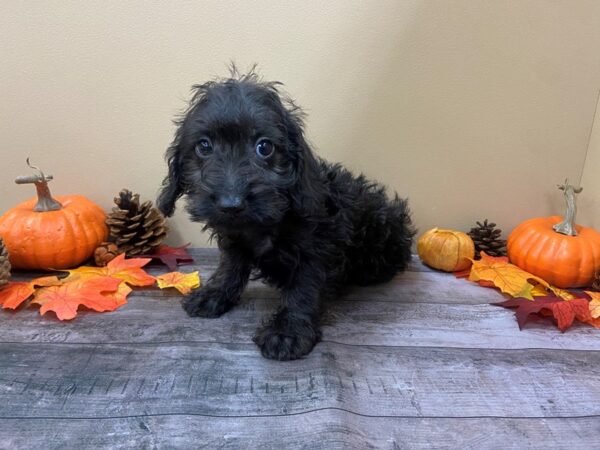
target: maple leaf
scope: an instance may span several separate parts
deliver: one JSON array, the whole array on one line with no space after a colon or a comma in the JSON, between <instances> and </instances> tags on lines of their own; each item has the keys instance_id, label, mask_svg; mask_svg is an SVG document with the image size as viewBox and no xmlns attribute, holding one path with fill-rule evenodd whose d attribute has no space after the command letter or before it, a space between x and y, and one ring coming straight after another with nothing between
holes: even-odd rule
<instances>
[{"instance_id":1,"label":"maple leaf","mask_svg":"<svg viewBox=\"0 0 600 450\"><path fill-rule=\"evenodd\" d=\"M114 310L123 304L124 299L122 295L125 291L118 288L123 283L121 279L106 276L90 277L74 277L69 281L60 285L45 287L36 291L32 303L41 305L40 312L43 316L48 311L54 311L59 320L71 320L77 315L77 310L80 305L100 312ZM112 293L115 295L104 295L104 293Z\"/></svg>"},{"instance_id":2,"label":"maple leaf","mask_svg":"<svg viewBox=\"0 0 600 450\"><path fill-rule=\"evenodd\" d=\"M522 297L533 300L532 290L534 286L529 280L536 277L509 263L507 257L493 257L481 252L481 259L473 261L472 268L468 279L471 281L484 281L491 282L503 292L514 297ZM547 284L544 280L539 279L542 284Z\"/></svg>"},{"instance_id":3,"label":"maple leaf","mask_svg":"<svg viewBox=\"0 0 600 450\"><path fill-rule=\"evenodd\" d=\"M37 278L29 282L9 282L4 288L0 290L0 304L5 309L15 309L17 308L34 294L36 286L51 286L60 284L61 282L56 276L47 276L43 277Z\"/></svg>"},{"instance_id":4,"label":"maple leaf","mask_svg":"<svg viewBox=\"0 0 600 450\"><path fill-rule=\"evenodd\" d=\"M558 297L569 300L576 298L576 296L569 292L550 285L550 284L541 278L529 273L510 263L507 257L492 257L481 251L481 259L477 261L471 260L473 262L468 280L477 282L481 285L487 287L497 287L504 293L516 298L525 298L531 300L537 296L547 296L551 293ZM464 274L460 273L456 276L461 276Z\"/></svg>"},{"instance_id":5,"label":"maple leaf","mask_svg":"<svg viewBox=\"0 0 600 450\"><path fill-rule=\"evenodd\" d=\"M149 258L137 258L125 259L125 254L120 254L104 267L83 266L72 270L68 270L69 274L68 280L74 277L92 278L95 277L108 277L117 278L133 286L147 286L155 284L155 278L146 273L142 268L151 261Z\"/></svg>"},{"instance_id":6,"label":"maple leaf","mask_svg":"<svg viewBox=\"0 0 600 450\"><path fill-rule=\"evenodd\" d=\"M177 289L181 293L185 295L190 293L192 289L197 289L200 285L200 279L198 271L187 274L179 272L172 272L161 275L156 278L158 286L161 289L172 287Z\"/></svg>"},{"instance_id":7,"label":"maple leaf","mask_svg":"<svg viewBox=\"0 0 600 450\"><path fill-rule=\"evenodd\" d=\"M145 257L158 260L167 266L170 271L176 271L178 265L188 264L192 264L194 260L187 250L187 248L190 244L189 243L180 247L172 247L165 245L160 245L152 254L144 255L140 255L140 257Z\"/></svg>"},{"instance_id":8,"label":"maple leaf","mask_svg":"<svg viewBox=\"0 0 600 450\"><path fill-rule=\"evenodd\" d=\"M596 319L600 317L600 292L584 291L591 299L590 304L589 302L589 307L592 318Z\"/></svg>"},{"instance_id":9,"label":"maple leaf","mask_svg":"<svg viewBox=\"0 0 600 450\"><path fill-rule=\"evenodd\" d=\"M16 309L34 293L35 289L29 282L10 282L0 290L0 303L4 309Z\"/></svg>"},{"instance_id":10,"label":"maple leaf","mask_svg":"<svg viewBox=\"0 0 600 450\"><path fill-rule=\"evenodd\" d=\"M570 300L566 300L560 297L551 296L537 297L532 300L524 298L514 298L498 303L493 304L508 308L517 308L516 313L517 322L521 330L533 314L541 314L550 313L556 320L559 329L563 332L570 327L575 319L581 322L588 322L593 319L590 313L588 300L584 298L577 298Z\"/></svg>"},{"instance_id":11,"label":"maple leaf","mask_svg":"<svg viewBox=\"0 0 600 450\"><path fill-rule=\"evenodd\" d=\"M133 291L125 282L121 281L119 285L117 290L113 292L102 292L102 295L114 303L116 307L114 309L127 303L126 297Z\"/></svg>"}]
</instances>

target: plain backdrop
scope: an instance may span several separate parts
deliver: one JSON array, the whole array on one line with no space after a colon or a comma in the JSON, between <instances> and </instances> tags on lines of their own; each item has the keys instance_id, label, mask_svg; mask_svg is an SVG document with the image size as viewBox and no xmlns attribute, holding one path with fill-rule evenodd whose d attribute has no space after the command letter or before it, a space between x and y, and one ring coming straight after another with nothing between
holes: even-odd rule
<instances>
[{"instance_id":1,"label":"plain backdrop","mask_svg":"<svg viewBox=\"0 0 600 450\"><path fill-rule=\"evenodd\" d=\"M467 230L478 220L489 218L507 233L524 218L563 213L564 199L555 186L566 178L585 187L579 198L579 223L600 228L600 119L594 120L600 87L600 2L595 0L461 1L355 0L317 1L58 1L28 2L3 0L0 4L0 213L33 195L32 187L13 184L15 176L28 173L25 157L54 175L53 194L84 194L109 210L114 196L125 187L141 194L143 199L154 199L166 170L163 155L174 134L173 119L186 107L191 85L225 74L231 60L244 70L256 62L264 79L280 81L308 114L307 132L318 154L378 180L409 199L416 225L422 232L434 226ZM207 245L206 236L179 209L171 224L170 244Z\"/></svg>"}]
</instances>

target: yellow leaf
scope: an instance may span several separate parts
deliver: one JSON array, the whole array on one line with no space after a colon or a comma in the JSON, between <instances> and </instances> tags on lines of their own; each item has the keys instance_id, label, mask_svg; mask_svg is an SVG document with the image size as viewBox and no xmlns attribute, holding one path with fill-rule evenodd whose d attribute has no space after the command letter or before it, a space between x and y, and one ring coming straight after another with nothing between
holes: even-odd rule
<instances>
[{"instance_id":1,"label":"yellow leaf","mask_svg":"<svg viewBox=\"0 0 600 450\"><path fill-rule=\"evenodd\" d=\"M587 294L591 297L591 300L589 304L590 312L593 318L595 319L600 317L600 292L584 291Z\"/></svg>"},{"instance_id":2,"label":"yellow leaf","mask_svg":"<svg viewBox=\"0 0 600 450\"><path fill-rule=\"evenodd\" d=\"M542 288L535 286L540 285L544 288L549 288L550 286L546 281L527 272L514 265L509 263L507 258L499 257L492 257L482 252L481 254L482 258L473 262L470 274L468 279L472 281L481 282L490 282L504 293L511 295L513 297L521 297L533 300L533 295L548 295L540 293Z\"/></svg>"},{"instance_id":3,"label":"yellow leaf","mask_svg":"<svg viewBox=\"0 0 600 450\"><path fill-rule=\"evenodd\" d=\"M561 297L566 300L572 300L578 297L565 290L556 287L549 284L547 289L548 289L552 291L556 296ZM541 294L544 295L548 295L546 294Z\"/></svg>"},{"instance_id":4,"label":"yellow leaf","mask_svg":"<svg viewBox=\"0 0 600 450\"><path fill-rule=\"evenodd\" d=\"M175 288L184 295L189 294L191 290L200 287L200 280L198 271L187 274L179 272L171 272L155 277L159 288L163 289L171 287Z\"/></svg>"},{"instance_id":5,"label":"yellow leaf","mask_svg":"<svg viewBox=\"0 0 600 450\"><path fill-rule=\"evenodd\" d=\"M533 288L531 292L534 297L537 296L547 296L548 294L546 287L540 284L536 284Z\"/></svg>"}]
</instances>

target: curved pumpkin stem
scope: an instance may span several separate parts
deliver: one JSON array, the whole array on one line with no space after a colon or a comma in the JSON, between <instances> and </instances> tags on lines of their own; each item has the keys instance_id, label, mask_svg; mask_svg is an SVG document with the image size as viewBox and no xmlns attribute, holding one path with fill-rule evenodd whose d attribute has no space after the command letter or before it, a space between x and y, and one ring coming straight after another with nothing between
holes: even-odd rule
<instances>
[{"instance_id":1,"label":"curved pumpkin stem","mask_svg":"<svg viewBox=\"0 0 600 450\"><path fill-rule=\"evenodd\" d=\"M20 176L15 179L15 183L20 184L35 184L37 192L38 200L33 211L40 212L54 211L62 208L62 204L52 197L47 182L53 179L53 175L44 175L43 171L37 167L30 164L29 157L26 161L29 167L38 171L39 171L39 175Z\"/></svg>"},{"instance_id":2,"label":"curved pumpkin stem","mask_svg":"<svg viewBox=\"0 0 600 450\"><path fill-rule=\"evenodd\" d=\"M576 188L568 183L568 179L566 179L564 185L559 185L558 188L564 192L564 196L567 204L567 211L563 221L553 226L553 229L559 233L571 236L576 236L577 234L575 227L575 219L577 210L575 194L579 194L583 189L582 187Z\"/></svg>"}]
</instances>

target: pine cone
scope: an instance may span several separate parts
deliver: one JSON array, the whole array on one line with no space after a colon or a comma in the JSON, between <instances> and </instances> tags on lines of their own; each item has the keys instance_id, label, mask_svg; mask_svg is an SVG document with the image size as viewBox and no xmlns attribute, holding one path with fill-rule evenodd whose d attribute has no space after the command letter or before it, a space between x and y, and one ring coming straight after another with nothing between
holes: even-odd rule
<instances>
[{"instance_id":1,"label":"pine cone","mask_svg":"<svg viewBox=\"0 0 600 450\"><path fill-rule=\"evenodd\" d=\"M600 272L597 272L595 275L594 280L592 284L592 289L597 290L595 291L600 291Z\"/></svg>"},{"instance_id":2,"label":"pine cone","mask_svg":"<svg viewBox=\"0 0 600 450\"><path fill-rule=\"evenodd\" d=\"M482 251L491 256L506 256L506 240L500 239L502 231L496 228L496 223L489 223L486 218L483 223L476 221L477 227L473 227L468 234L474 241L476 254L476 259L480 259L480 252Z\"/></svg>"},{"instance_id":3,"label":"pine cone","mask_svg":"<svg viewBox=\"0 0 600 450\"><path fill-rule=\"evenodd\" d=\"M107 265L111 261L120 253L118 248L116 244L111 242L102 242L96 249L94 253L94 259L97 266L103 267Z\"/></svg>"},{"instance_id":4,"label":"pine cone","mask_svg":"<svg viewBox=\"0 0 600 450\"><path fill-rule=\"evenodd\" d=\"M153 207L151 200L140 205L139 196L124 188L114 200L117 206L113 208L106 222L110 229L110 241L115 243L120 253L125 253L130 256L149 253L161 244L167 233L166 222L165 218L157 208Z\"/></svg>"},{"instance_id":5,"label":"pine cone","mask_svg":"<svg viewBox=\"0 0 600 450\"><path fill-rule=\"evenodd\" d=\"M9 259L8 251L4 244L3 240L0 237L0 287L8 283L11 273L11 265Z\"/></svg>"}]
</instances>

